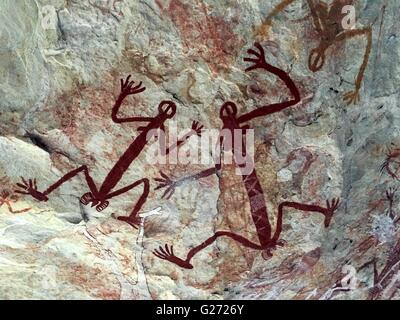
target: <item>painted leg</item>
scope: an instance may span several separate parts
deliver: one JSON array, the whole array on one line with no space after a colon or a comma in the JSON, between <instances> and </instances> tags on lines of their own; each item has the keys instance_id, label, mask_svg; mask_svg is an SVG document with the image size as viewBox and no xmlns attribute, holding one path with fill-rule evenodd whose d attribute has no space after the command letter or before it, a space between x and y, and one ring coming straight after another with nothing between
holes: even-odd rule
<instances>
[{"instance_id":1,"label":"painted leg","mask_svg":"<svg viewBox=\"0 0 400 320\"><path fill-rule=\"evenodd\" d=\"M359 102L359 93L364 75L368 62L370 54L372 47L372 31L370 27L366 28L345 31L337 36L335 40L340 41L358 36L363 36L367 39L367 44L365 50L363 60L355 81L355 90L346 93L343 98L345 102L349 105L353 103L356 104Z\"/></svg>"},{"instance_id":2,"label":"painted leg","mask_svg":"<svg viewBox=\"0 0 400 320\"><path fill-rule=\"evenodd\" d=\"M120 216L116 217L118 220L126 222L132 226L136 229L140 223L140 220L137 215L139 211L142 207L146 201L150 190L150 186L148 178L144 178L135 182L134 183L116 191L109 194L106 198L110 199L121 194L125 193L143 183L143 192L139 199L136 203L131 213L128 217Z\"/></svg>"},{"instance_id":3,"label":"painted leg","mask_svg":"<svg viewBox=\"0 0 400 320\"><path fill-rule=\"evenodd\" d=\"M209 246L216 241L218 237L225 236L229 237L247 247L258 250L263 250L264 248L257 244L252 242L244 237L228 231L217 231L214 235L209 238L199 245L190 250L185 260L178 257L174 254L173 247L166 244L164 248L161 246L157 249L153 251L153 254L159 258L173 263L183 268L190 269L194 267L190 264L190 260L199 252Z\"/></svg>"},{"instance_id":4,"label":"painted leg","mask_svg":"<svg viewBox=\"0 0 400 320\"><path fill-rule=\"evenodd\" d=\"M278 210L278 214L275 232L272 238L272 242L277 242L280 236L282 229L283 215L283 211L284 207L288 207L303 211L313 212L322 214L325 218L324 221L324 225L326 228L330 226L329 225L335 211L339 205L339 199L333 199L331 202L327 201L326 202L327 207L326 208L316 205L309 205L300 203L292 202L284 202L279 205Z\"/></svg>"},{"instance_id":5,"label":"painted leg","mask_svg":"<svg viewBox=\"0 0 400 320\"><path fill-rule=\"evenodd\" d=\"M15 214L27 212L27 211L31 210L31 208L27 208L19 210L14 210L9 202L6 203L6 204L10 213Z\"/></svg>"}]
</instances>

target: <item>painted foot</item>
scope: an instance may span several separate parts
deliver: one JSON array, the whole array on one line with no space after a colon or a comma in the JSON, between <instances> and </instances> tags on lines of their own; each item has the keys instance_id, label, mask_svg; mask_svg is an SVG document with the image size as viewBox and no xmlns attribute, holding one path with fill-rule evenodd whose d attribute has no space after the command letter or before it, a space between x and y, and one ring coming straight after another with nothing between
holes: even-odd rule
<instances>
[{"instance_id":1,"label":"painted foot","mask_svg":"<svg viewBox=\"0 0 400 320\"><path fill-rule=\"evenodd\" d=\"M92 203L92 207L96 206L96 210L99 212L100 212L107 208L109 204L109 202L105 200L101 201L94 197L92 193L91 192L87 192L89 193L85 193L80 199L80 202L84 205L89 205L87 204Z\"/></svg>"},{"instance_id":2,"label":"painted foot","mask_svg":"<svg viewBox=\"0 0 400 320\"><path fill-rule=\"evenodd\" d=\"M269 249L265 249L267 250L263 250L262 253L262 257L264 260L268 260L273 257L273 255L271 251L273 250Z\"/></svg>"},{"instance_id":3,"label":"painted foot","mask_svg":"<svg viewBox=\"0 0 400 320\"><path fill-rule=\"evenodd\" d=\"M161 177L153 179L159 183L157 187L153 190L157 190L163 188L167 188L162 196L162 199L166 199L167 200L171 198L175 191L175 188L181 184L182 182L178 180L174 180L169 177L164 173L161 170L160 173Z\"/></svg>"},{"instance_id":4,"label":"painted foot","mask_svg":"<svg viewBox=\"0 0 400 320\"><path fill-rule=\"evenodd\" d=\"M141 218L137 216L133 217L119 216L114 215L112 216L118 220L125 222L132 226L134 229L138 229L139 226L141 222Z\"/></svg>"},{"instance_id":5,"label":"painted foot","mask_svg":"<svg viewBox=\"0 0 400 320\"><path fill-rule=\"evenodd\" d=\"M132 95L145 91L146 87L142 87L142 82L140 81L136 86L132 86L136 83L134 81L130 81L131 75L130 75L125 79L127 80L122 79L120 80L121 86L121 95L124 96Z\"/></svg>"},{"instance_id":6,"label":"painted foot","mask_svg":"<svg viewBox=\"0 0 400 320\"><path fill-rule=\"evenodd\" d=\"M158 250L157 249L153 251L153 254L159 258L173 263L183 268L187 269L191 269L194 267L187 261L183 260L180 258L174 255L173 248L172 244L170 247L166 244L164 250L164 248L160 246Z\"/></svg>"},{"instance_id":7,"label":"painted foot","mask_svg":"<svg viewBox=\"0 0 400 320\"><path fill-rule=\"evenodd\" d=\"M360 101L360 98L359 91L357 90L353 91L351 91L344 94L343 99L347 104L347 105L356 104Z\"/></svg>"},{"instance_id":8,"label":"painted foot","mask_svg":"<svg viewBox=\"0 0 400 320\"><path fill-rule=\"evenodd\" d=\"M100 204L97 205L96 208L97 211L100 212L107 208L109 204L109 202L107 201L101 201Z\"/></svg>"},{"instance_id":9,"label":"painted foot","mask_svg":"<svg viewBox=\"0 0 400 320\"><path fill-rule=\"evenodd\" d=\"M270 259L273 255L273 253L272 252L278 248L276 247L282 247L286 245L286 241L282 240L276 240L278 241L273 241L269 244L267 248L265 248L262 252L262 257L266 260Z\"/></svg>"},{"instance_id":10,"label":"painted foot","mask_svg":"<svg viewBox=\"0 0 400 320\"><path fill-rule=\"evenodd\" d=\"M89 203L94 201L94 198L92 193L90 192L86 193L80 198L80 203L82 203L84 205L90 204Z\"/></svg>"},{"instance_id":11,"label":"painted foot","mask_svg":"<svg viewBox=\"0 0 400 320\"><path fill-rule=\"evenodd\" d=\"M195 134L199 136L200 138L201 136L201 134L203 127L204 126L199 123L200 122L194 121L192 122L192 126L191 128Z\"/></svg>"}]
</instances>

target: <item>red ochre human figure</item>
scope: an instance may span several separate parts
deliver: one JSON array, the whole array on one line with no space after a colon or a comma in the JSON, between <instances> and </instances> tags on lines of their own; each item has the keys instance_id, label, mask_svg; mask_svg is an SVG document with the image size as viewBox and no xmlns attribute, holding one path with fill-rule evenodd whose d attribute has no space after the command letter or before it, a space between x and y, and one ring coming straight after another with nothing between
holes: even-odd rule
<instances>
[{"instance_id":1,"label":"red ochre human figure","mask_svg":"<svg viewBox=\"0 0 400 320\"><path fill-rule=\"evenodd\" d=\"M47 201L50 193L80 173L83 173L88 187L90 191L81 196L80 202L85 205L90 203L99 213L108 207L110 199L123 194L138 186L143 185L143 192L129 216L120 216L116 219L124 221L136 228L139 222L137 215L147 198L150 190L149 180L144 178L120 189L114 190L117 185L133 161L137 158L148 142L151 133L160 129L164 130L164 123L175 115L176 111L176 106L174 102L170 101L161 101L158 107L158 114L154 117L144 117L138 116L134 117L122 118L118 117L118 112L124 100L127 96L136 94L144 91L146 87L142 87L142 82L135 86L129 75L125 81L121 78L121 91L112 109L112 119L115 123L140 122L144 122L148 125L138 128L140 133L121 156L105 178L99 189L97 187L89 172L88 166L84 165L66 174L57 181L42 192L38 191L37 186L36 179L25 179L21 177L22 181L16 185L21 189L15 191L21 194L27 194L40 201ZM196 134L201 135L201 127L197 122L193 122L191 130L163 153L169 153L172 149L177 148L188 139L191 135Z\"/></svg>"},{"instance_id":2,"label":"red ochre human figure","mask_svg":"<svg viewBox=\"0 0 400 320\"><path fill-rule=\"evenodd\" d=\"M193 268L191 260L197 253L209 246L220 237L225 236L230 238L249 248L262 251L264 259L266 259L272 256L271 251L278 246L282 246L283 242L279 240L282 229L282 223L284 208L293 208L297 210L319 213L325 217L324 222L325 227L329 226L333 215L339 204L339 199L334 199L326 202L326 208L316 205L311 205L294 202L284 202L279 205L275 233L272 232L267 212L265 197L254 167L250 173L243 171L243 166L239 165L243 182L249 199L252 219L257 231L259 243L253 242L238 234L228 231L218 231L202 243L190 250L185 259L182 259L176 256L172 246L166 245L153 252L156 257L172 262L181 267L189 269ZM220 110L220 118L223 123L223 130L229 130L232 134L234 129L243 129L248 127L241 125L255 118L269 115L278 112L295 105L301 100L299 92L295 84L286 72L273 66L266 62L263 47L258 43L254 43L258 51L249 48L248 53L254 57L244 59L244 61L254 63L246 69L246 72L257 69L261 69L274 74L283 81L291 92L292 98L287 101L268 105L260 107L248 113L239 116L237 113L237 108L234 102L227 102L223 104ZM220 164L214 167L203 171L194 175L182 178L176 181L171 180L168 176L161 172L161 178L155 178L159 183L156 189L166 188L163 197L169 198L173 193L175 188L187 180L194 180L209 176L215 173L221 168ZM231 149L236 163L239 155L236 150ZM230 136L234 137L234 133Z\"/></svg>"},{"instance_id":3,"label":"red ochre human figure","mask_svg":"<svg viewBox=\"0 0 400 320\"><path fill-rule=\"evenodd\" d=\"M315 29L320 39L318 46L310 51L308 62L308 66L311 71L317 72L324 66L328 49L340 42L352 38L361 36L366 38L367 42L363 57L363 61L358 72L355 82L355 90L345 93L343 99L347 104L358 103L359 99L359 93L364 75L368 62L372 46L372 32L371 27L367 27L359 29L344 29L342 25L342 21L345 16L342 12L342 8L346 5L352 5L354 0L336 0L330 5L318 0L307 0L308 5ZM283 0L276 5L272 11L266 18L262 25L257 28L256 35L265 37L267 28L271 26L271 19L295 1L296 0Z\"/></svg>"}]
</instances>

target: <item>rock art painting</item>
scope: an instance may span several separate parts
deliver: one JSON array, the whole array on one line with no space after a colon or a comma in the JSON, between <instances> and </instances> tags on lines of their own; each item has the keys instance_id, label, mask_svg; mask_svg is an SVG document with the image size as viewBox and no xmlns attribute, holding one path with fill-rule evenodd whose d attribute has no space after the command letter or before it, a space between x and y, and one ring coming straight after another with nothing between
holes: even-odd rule
<instances>
[{"instance_id":1,"label":"rock art painting","mask_svg":"<svg viewBox=\"0 0 400 320\"><path fill-rule=\"evenodd\" d=\"M87 299L120 300L248 299L255 300L400 300L400 119L398 98L400 55L397 15L400 5L396 1L332 0L217 1L213 0L35 0L17 1L5 0L0 3L2 22L0 26L0 265L0 299Z\"/></svg>"}]
</instances>

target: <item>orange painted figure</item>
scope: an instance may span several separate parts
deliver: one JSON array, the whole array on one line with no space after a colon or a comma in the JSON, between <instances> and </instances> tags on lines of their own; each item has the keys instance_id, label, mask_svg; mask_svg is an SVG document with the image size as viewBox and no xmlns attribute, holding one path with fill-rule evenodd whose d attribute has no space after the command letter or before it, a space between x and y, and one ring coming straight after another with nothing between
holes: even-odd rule
<instances>
[{"instance_id":1,"label":"orange painted figure","mask_svg":"<svg viewBox=\"0 0 400 320\"><path fill-rule=\"evenodd\" d=\"M316 72L320 70L325 64L327 52L331 47L342 41L359 36L365 37L367 41L362 63L355 80L355 90L345 93L343 98L348 105L353 103L355 104L359 102L359 93L364 75L368 62L372 46L372 32L371 27L367 27L359 29L344 29L342 23L346 15L342 10L344 6L353 4L353 0L336 0L330 5L318 0L306 0L308 5L315 29L320 39L319 43L315 48L310 51L308 59L308 66L311 71ZM284 10L288 5L292 4L295 0L284 0L277 5L267 17L261 26L256 29L256 36L265 37L268 29L272 24L271 19Z\"/></svg>"},{"instance_id":2,"label":"orange painted figure","mask_svg":"<svg viewBox=\"0 0 400 320\"><path fill-rule=\"evenodd\" d=\"M26 212L30 210L32 208L26 208L18 210L13 209L13 208L12 204L17 202L18 201L18 197L5 188L6 189L1 190L0 193L0 208L4 205L6 206L9 212L14 214ZM7 182L7 177L2 177L4 178L0 178L0 182L2 186L3 185Z\"/></svg>"}]
</instances>

